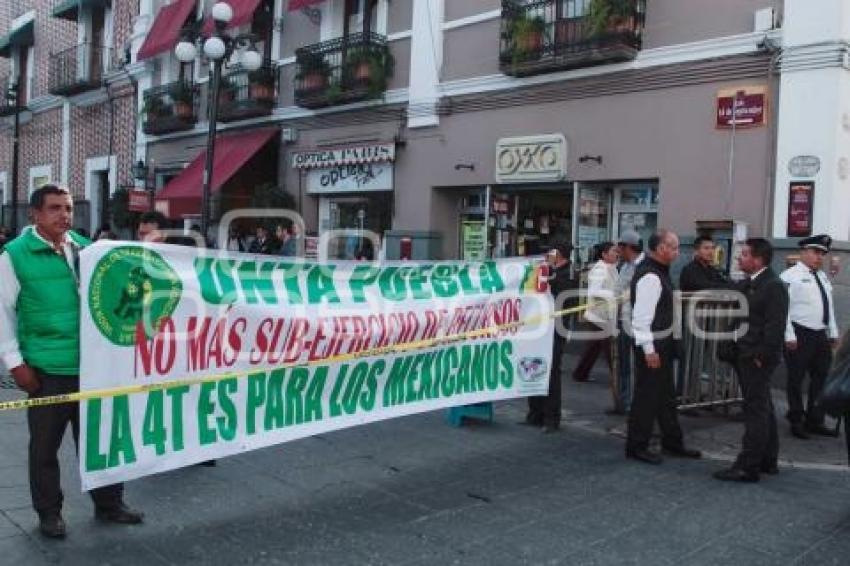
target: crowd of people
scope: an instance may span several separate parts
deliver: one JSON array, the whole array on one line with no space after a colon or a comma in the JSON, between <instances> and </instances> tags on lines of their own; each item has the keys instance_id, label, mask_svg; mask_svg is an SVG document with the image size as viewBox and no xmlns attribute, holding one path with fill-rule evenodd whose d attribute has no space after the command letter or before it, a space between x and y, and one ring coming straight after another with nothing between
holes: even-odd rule
<instances>
[{"instance_id":1,"label":"crowd of people","mask_svg":"<svg viewBox=\"0 0 850 566\"><path fill-rule=\"evenodd\" d=\"M772 269L774 249L765 238L749 238L742 247L737 265L746 277L741 281L732 281L715 266L716 244L708 235L695 238L693 259L680 271L678 290L687 293L734 291L744 309L740 337L721 343L722 360L732 365L741 389L745 430L739 455L731 467L714 473L716 480L758 482L762 474L778 474L779 440L771 390L772 378L784 356L787 373L788 419L792 436L805 441L813 435L835 437L838 431L825 425L825 416L818 404L839 338L831 283L822 269L825 255L830 252L832 241L826 234L801 239L799 261L779 275ZM669 270L680 254L677 234L661 229L649 237L646 247L637 232L625 231L617 243L605 242L597 246L597 260L588 273L587 307L577 328L590 333L572 376L578 383L589 380L591 370L601 354L609 361L614 407L608 412L628 415L625 457L650 464L662 464L662 455L649 448L656 421L661 432L661 452L672 457L699 459L702 453L686 446L678 417L676 363L683 356L675 334L675 286ZM566 322L562 320L556 327L548 396L530 398L525 424L541 427L545 434L558 431L561 415L561 382ZM555 243L546 257L552 271L549 282L550 292L556 297L576 286L569 277L572 247L564 243ZM803 384L809 382L804 404Z\"/></svg>"},{"instance_id":2,"label":"crowd of people","mask_svg":"<svg viewBox=\"0 0 850 566\"><path fill-rule=\"evenodd\" d=\"M832 242L827 235L802 239L799 263L778 276L771 268L774 252L768 240L753 237L745 242L738 262L747 279L733 284L713 267L714 243L707 236L696 239L694 260L683 270L679 287L693 292L709 289L735 289L747 298L746 333L726 348L724 357L735 368L742 391L745 428L740 454L732 467L714 473L719 480L755 482L764 474L776 474L779 444L770 383L784 353L788 370L789 419L793 435L803 440L812 434L834 436L835 431L824 426L824 415L816 403L838 338L830 281L820 268ZM629 415L625 457L650 464L660 464L663 458L649 446L656 421L661 429L661 449L667 456L696 459L702 454L686 445L677 412L674 364L679 352L673 333L675 299L670 267L679 256L679 239L672 231L658 230L645 242L633 231L623 233L618 242L599 245L598 261L589 272L589 305L583 324L605 336L588 341L572 378L585 382L597 358L617 356L619 364L612 364L614 412ZM67 188L48 184L33 192L30 202L32 222L16 239L7 240L5 231L0 231L0 360L31 399L79 391L79 251L91 242L70 228L74 204ZM76 442L79 435L78 404L35 405L28 409L30 490L42 534L56 539L66 536L57 452L69 423ZM567 320L564 314L556 325L548 396L531 397L525 423L553 434L561 425L561 379ZM300 232L280 226L274 234L260 226L251 240L232 230L223 249L273 255L297 255L302 244ZM125 504L121 484L91 490L97 520L121 524L142 523L143 515ZM557 298L575 288L570 267L571 245L556 242L547 254L549 291ZM170 234L164 216L149 212L141 217L136 236L139 241L207 246L205 241ZM116 237L108 225L97 232L95 239ZM807 401L803 402L803 383L809 378ZM634 381L628 374L634 364Z\"/></svg>"}]
</instances>

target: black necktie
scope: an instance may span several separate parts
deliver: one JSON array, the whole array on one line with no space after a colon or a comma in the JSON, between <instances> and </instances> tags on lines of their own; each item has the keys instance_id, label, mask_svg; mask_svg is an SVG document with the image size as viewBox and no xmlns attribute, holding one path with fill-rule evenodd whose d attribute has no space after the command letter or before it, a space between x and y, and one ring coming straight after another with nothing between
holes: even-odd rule
<instances>
[{"instance_id":1,"label":"black necktie","mask_svg":"<svg viewBox=\"0 0 850 566\"><path fill-rule=\"evenodd\" d=\"M811 272L814 277L819 289L822 301L823 309L823 316L822 320L824 325L828 327L829 325L829 303L827 295L824 287L818 275L818 270L811 270Z\"/></svg>"}]
</instances>

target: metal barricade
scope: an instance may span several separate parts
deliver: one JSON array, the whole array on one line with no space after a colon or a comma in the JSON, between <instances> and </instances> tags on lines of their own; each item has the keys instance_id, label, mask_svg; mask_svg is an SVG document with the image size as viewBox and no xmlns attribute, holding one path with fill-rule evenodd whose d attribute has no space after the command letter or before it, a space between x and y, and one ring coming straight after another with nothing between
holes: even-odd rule
<instances>
[{"instance_id":1,"label":"metal barricade","mask_svg":"<svg viewBox=\"0 0 850 566\"><path fill-rule=\"evenodd\" d=\"M740 319L736 317L738 303L730 296L713 292L709 298L703 293L681 294L682 347L677 373L677 391L680 410L686 409L722 407L728 412L729 406L742 402L738 380L732 367L718 358L718 348L723 334L727 337L734 332Z\"/></svg>"}]
</instances>

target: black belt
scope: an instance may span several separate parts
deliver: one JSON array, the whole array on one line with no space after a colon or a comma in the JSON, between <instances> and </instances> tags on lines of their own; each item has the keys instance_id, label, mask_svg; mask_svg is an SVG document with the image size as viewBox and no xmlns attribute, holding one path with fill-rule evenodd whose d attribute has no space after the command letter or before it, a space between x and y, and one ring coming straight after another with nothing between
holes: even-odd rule
<instances>
[{"instance_id":1,"label":"black belt","mask_svg":"<svg viewBox=\"0 0 850 566\"><path fill-rule=\"evenodd\" d=\"M811 334L822 334L827 335L827 330L826 328L818 330L815 330L794 322L791 323L794 328L795 332L799 332Z\"/></svg>"}]
</instances>

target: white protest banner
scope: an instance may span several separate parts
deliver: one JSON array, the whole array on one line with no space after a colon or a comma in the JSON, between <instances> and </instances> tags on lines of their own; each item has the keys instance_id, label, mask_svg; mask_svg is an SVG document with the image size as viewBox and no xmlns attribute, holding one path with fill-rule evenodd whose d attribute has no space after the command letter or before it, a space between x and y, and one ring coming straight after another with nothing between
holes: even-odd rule
<instances>
[{"instance_id":1,"label":"white protest banner","mask_svg":"<svg viewBox=\"0 0 850 566\"><path fill-rule=\"evenodd\" d=\"M81 402L80 466L84 490L329 431L445 407L547 393L552 350L554 303L539 273L539 260L523 258L482 262L317 263L174 246L99 242L81 253L81 392L112 391Z\"/></svg>"}]
</instances>

